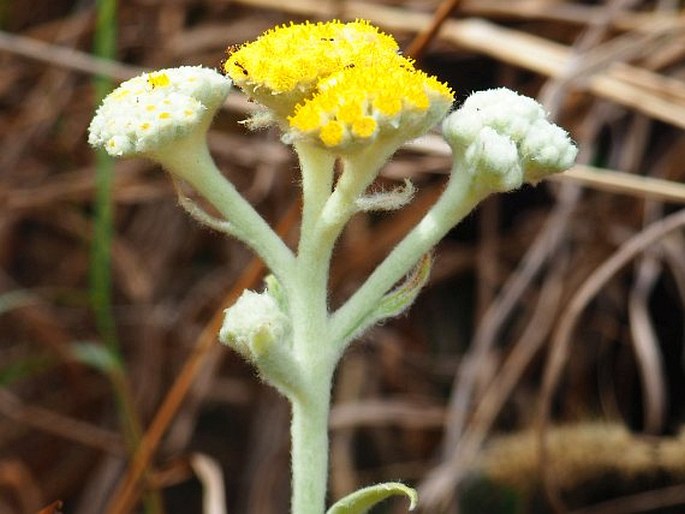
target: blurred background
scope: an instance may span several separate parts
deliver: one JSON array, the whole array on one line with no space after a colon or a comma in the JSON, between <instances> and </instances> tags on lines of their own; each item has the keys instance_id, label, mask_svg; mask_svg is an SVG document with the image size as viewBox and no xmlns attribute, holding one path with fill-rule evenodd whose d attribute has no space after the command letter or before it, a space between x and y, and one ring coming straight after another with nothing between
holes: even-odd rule
<instances>
[{"instance_id":1,"label":"blurred background","mask_svg":"<svg viewBox=\"0 0 685 514\"><path fill-rule=\"evenodd\" d=\"M219 67L227 46L251 40L270 27L291 21L366 18L393 35L420 67L448 82L461 102L472 91L502 85L539 99L557 122L569 130L581 149L576 168L539 186L488 198L438 246L431 280L407 315L377 327L352 346L337 372L331 421L331 501L365 484L401 479L420 489L422 512L471 514L685 512L684 359L685 240L684 226L685 20L680 1L434 0L392 1L242 0L1 0L0 11L0 513L67 513L220 514L211 501L203 507L203 494L225 495L228 513L275 514L289 511L289 406L237 356L214 340L224 310L245 287L260 289L264 270L241 245L199 226L179 208L172 184L159 168L144 160L111 161L88 148L85 133L99 98L118 83L144 70L188 64ZM297 161L274 129L251 133L239 123L255 107L234 91L214 123L209 144L221 169L291 245L297 240L299 211ZM331 304L340 305L438 196L451 164L443 146L428 138L405 147L385 169L374 188L391 187L409 177L420 190L412 204L395 214L355 216L338 245L331 280ZM403 500L378 508L378 512L406 512Z\"/></svg>"}]
</instances>

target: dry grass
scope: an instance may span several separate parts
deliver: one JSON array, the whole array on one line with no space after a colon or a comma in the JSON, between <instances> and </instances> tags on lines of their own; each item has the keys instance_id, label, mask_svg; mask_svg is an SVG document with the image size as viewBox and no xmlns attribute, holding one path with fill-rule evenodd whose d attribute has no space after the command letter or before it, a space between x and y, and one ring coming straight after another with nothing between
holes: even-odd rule
<instances>
[{"instance_id":1,"label":"dry grass","mask_svg":"<svg viewBox=\"0 0 685 514\"><path fill-rule=\"evenodd\" d=\"M332 498L371 482L403 478L421 488L423 512L454 512L455 488L498 454L481 452L496 435L538 428L538 442L546 443L549 424L603 418L660 439L677 432L682 422L685 269L682 204L685 151L685 18L675 2L517 0L378 2L295 0L198 1L121 0L118 13L118 63L92 58L95 11L81 2L38 0L0 4L0 134L0 513L34 513L62 499L65 513L131 512L145 488L161 491L168 514L201 512L201 486L217 476L200 454L211 456L224 472L229 513L286 513L289 493L287 404L259 382L247 365L214 341L222 310L246 287L258 288L264 269L240 246L199 227L178 208L172 184L150 163L134 160L115 163L113 268L115 324L125 359L124 377L143 427L142 445L133 459L128 454L110 380L73 359L73 344L101 339L89 301L89 254L94 196L94 158L84 135L94 108L93 73L104 73L119 81L144 69L183 64L218 66L226 46L253 38L266 28L289 20L366 17L392 34L428 69L450 82L461 100L472 90L503 85L542 100L555 119L570 130L582 150L577 168L539 187L490 198L440 245L432 280L409 315L374 330L354 347L339 369L332 420ZM231 95L211 134L210 145L222 169L290 243L296 238L299 212L296 161L274 132L247 133L237 122L253 107L237 93ZM334 304L347 297L437 196L450 158L438 139L428 138L408 146L383 172L379 185L411 177L421 190L412 204L394 216L355 217L338 246L331 284ZM546 505L590 508L572 496L555 474L560 453L531 443L522 473L546 491ZM666 512L666 495L644 496L651 487L676 486L682 478L654 466L659 479L647 480L628 498L592 497L596 512ZM621 473L627 452L615 450L615 473ZM524 512L546 512L548 507L530 506Z\"/></svg>"}]
</instances>

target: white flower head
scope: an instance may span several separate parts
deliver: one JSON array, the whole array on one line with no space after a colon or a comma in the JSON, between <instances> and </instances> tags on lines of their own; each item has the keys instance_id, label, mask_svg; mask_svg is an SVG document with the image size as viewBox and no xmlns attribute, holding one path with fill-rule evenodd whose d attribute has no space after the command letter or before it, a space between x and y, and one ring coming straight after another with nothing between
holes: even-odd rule
<instances>
[{"instance_id":1,"label":"white flower head","mask_svg":"<svg viewBox=\"0 0 685 514\"><path fill-rule=\"evenodd\" d=\"M500 88L472 93L460 108L448 116L443 123L443 134L457 156L464 159L467 166L485 186L495 191L508 191L519 187L525 182L536 183L547 175L565 170L572 166L578 151L567 132L549 121L543 106L531 98L520 95L506 88Z\"/></svg>"},{"instance_id":2,"label":"white flower head","mask_svg":"<svg viewBox=\"0 0 685 514\"><path fill-rule=\"evenodd\" d=\"M111 156L128 156L153 153L168 144L198 129L206 130L217 109L221 106L231 87L232 81L214 70L198 66L184 66L143 74L124 82L104 99L89 127L89 142L92 146L104 148Z\"/></svg>"}]
</instances>

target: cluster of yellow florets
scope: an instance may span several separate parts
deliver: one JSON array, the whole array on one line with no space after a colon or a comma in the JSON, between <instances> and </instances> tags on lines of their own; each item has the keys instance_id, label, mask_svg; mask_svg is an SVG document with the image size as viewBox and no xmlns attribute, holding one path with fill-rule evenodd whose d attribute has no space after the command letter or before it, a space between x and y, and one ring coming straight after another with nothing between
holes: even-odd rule
<instances>
[{"instance_id":1,"label":"cluster of yellow florets","mask_svg":"<svg viewBox=\"0 0 685 514\"><path fill-rule=\"evenodd\" d=\"M412 61L400 55L396 40L365 21L358 20L350 23L339 22L291 24L269 30L254 42L246 44L230 53L224 65L226 74L250 96L270 109L286 128L286 140L311 139L327 147L343 150L372 142L380 137L397 135L404 139L410 139L425 132L445 115L453 100L452 91L436 79L416 70Z\"/></svg>"},{"instance_id":2,"label":"cluster of yellow florets","mask_svg":"<svg viewBox=\"0 0 685 514\"><path fill-rule=\"evenodd\" d=\"M332 147L357 141L362 142L373 139L380 133L387 134L399 129L407 134L407 139L418 135L440 119L452 103L452 94L448 87L422 72L408 66L351 67L320 82L316 93L309 99L296 107L293 115L288 118L291 129L303 134L316 134L325 146Z\"/></svg>"},{"instance_id":3,"label":"cluster of yellow florets","mask_svg":"<svg viewBox=\"0 0 685 514\"><path fill-rule=\"evenodd\" d=\"M389 57L398 58L398 46L393 38L381 32L366 21L359 20L351 23L343 23L339 21L285 25L268 30L254 42L243 45L235 51L230 51L223 68L229 77L250 96L279 113L288 114L297 103L310 95L320 79L349 66L370 64Z\"/></svg>"}]
</instances>

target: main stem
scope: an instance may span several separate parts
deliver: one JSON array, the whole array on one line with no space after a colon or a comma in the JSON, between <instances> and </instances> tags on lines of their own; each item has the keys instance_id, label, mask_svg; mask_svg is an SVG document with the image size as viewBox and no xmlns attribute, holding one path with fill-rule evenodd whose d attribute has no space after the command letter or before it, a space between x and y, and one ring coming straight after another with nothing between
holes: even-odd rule
<instances>
[{"instance_id":1,"label":"main stem","mask_svg":"<svg viewBox=\"0 0 685 514\"><path fill-rule=\"evenodd\" d=\"M292 410L291 430L292 446L291 452L292 464L292 491L291 514L323 514L325 510L328 470L328 420L330 405L331 373L321 374L309 383L316 392L306 399L293 401Z\"/></svg>"},{"instance_id":2,"label":"main stem","mask_svg":"<svg viewBox=\"0 0 685 514\"><path fill-rule=\"evenodd\" d=\"M389 142L372 154L346 160L344 171L332 192L334 158L329 152L307 144L295 144L301 164L303 188L303 218L293 280L289 289L290 308L293 327L293 349L305 382L304 393L293 398L291 434L292 438L292 463L293 477L292 514L324 514L328 469L328 420L333 372L341 354L339 343L332 334L327 299L329 267L334 245L345 224L356 210L355 201L362 194L396 145Z\"/></svg>"},{"instance_id":3,"label":"main stem","mask_svg":"<svg viewBox=\"0 0 685 514\"><path fill-rule=\"evenodd\" d=\"M291 514L324 514L328 472L328 418L333 371L338 357L329 335L329 319L326 301L326 281L323 275L328 269L327 265L315 262L317 257L309 252L299 254L295 274L295 287L290 304L293 327L293 347L300 369L303 386L301 394L291 397L292 407L291 435L292 445L292 491Z\"/></svg>"},{"instance_id":4,"label":"main stem","mask_svg":"<svg viewBox=\"0 0 685 514\"><path fill-rule=\"evenodd\" d=\"M329 317L327 301L327 293L330 256L335 238L316 230L322 211L331 193L335 160L329 153L317 148L299 143L296 147L300 161L303 185L303 214L298 252L288 291L290 313L292 321L294 356L299 363L302 381L305 385L301 394L290 398L292 405L291 437L292 443L292 489L291 514L323 514L325 510L328 470L328 422L331 385L337 356L332 350L334 346L329 336Z\"/></svg>"},{"instance_id":5,"label":"main stem","mask_svg":"<svg viewBox=\"0 0 685 514\"><path fill-rule=\"evenodd\" d=\"M292 405L291 437L292 443L292 493L291 514L324 514L328 469L328 420L331 384L337 356L332 350L333 345L329 337L325 274L329 268L325 263L317 262L316 256L306 251L298 255L294 279L295 286L290 301L290 305L293 327L293 345L294 355L299 364L303 387L301 393L290 398Z\"/></svg>"}]
</instances>

